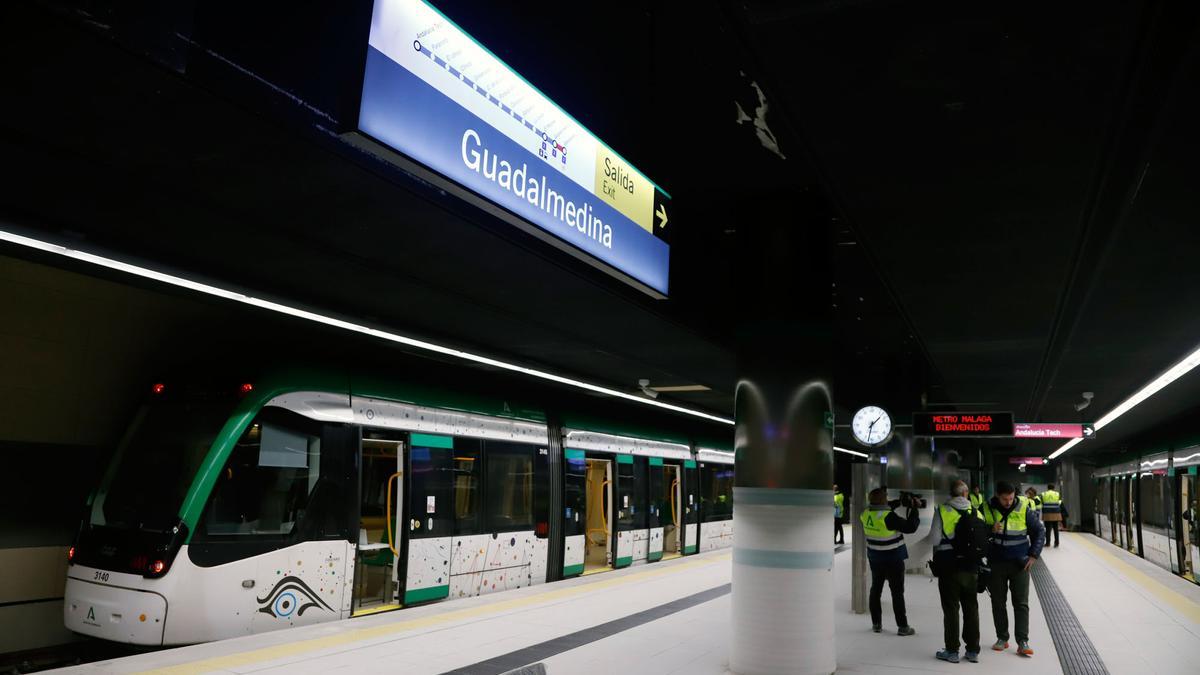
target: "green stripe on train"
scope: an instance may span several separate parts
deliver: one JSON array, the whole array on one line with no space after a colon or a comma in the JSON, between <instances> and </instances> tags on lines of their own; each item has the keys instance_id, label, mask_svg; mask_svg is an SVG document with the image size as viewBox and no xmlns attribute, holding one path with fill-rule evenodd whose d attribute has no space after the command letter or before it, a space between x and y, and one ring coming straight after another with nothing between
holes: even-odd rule
<instances>
[{"instance_id":1,"label":"green stripe on train","mask_svg":"<svg viewBox=\"0 0 1200 675\"><path fill-rule=\"evenodd\" d=\"M688 555L696 553L698 549L698 545L690 545L684 547L684 555Z\"/></svg>"},{"instance_id":2,"label":"green stripe on train","mask_svg":"<svg viewBox=\"0 0 1200 675\"><path fill-rule=\"evenodd\" d=\"M627 454L616 454L616 460L618 464L632 464L634 461L633 455Z\"/></svg>"},{"instance_id":3,"label":"green stripe on train","mask_svg":"<svg viewBox=\"0 0 1200 675\"><path fill-rule=\"evenodd\" d=\"M585 564L579 564L575 565L565 565L563 571L563 576L566 577L582 574L585 568Z\"/></svg>"},{"instance_id":4,"label":"green stripe on train","mask_svg":"<svg viewBox=\"0 0 1200 675\"><path fill-rule=\"evenodd\" d=\"M697 462L694 460L684 460L684 467L693 469L697 467Z\"/></svg>"},{"instance_id":5,"label":"green stripe on train","mask_svg":"<svg viewBox=\"0 0 1200 675\"><path fill-rule=\"evenodd\" d=\"M449 585L443 585L429 588L409 590L406 590L404 597L404 603L406 604L422 602L430 600L445 598L449 596Z\"/></svg>"},{"instance_id":6,"label":"green stripe on train","mask_svg":"<svg viewBox=\"0 0 1200 675\"><path fill-rule=\"evenodd\" d=\"M585 459L585 451L576 449L568 449L570 448L564 450L564 455L566 459Z\"/></svg>"},{"instance_id":7,"label":"green stripe on train","mask_svg":"<svg viewBox=\"0 0 1200 675\"><path fill-rule=\"evenodd\" d=\"M621 557L617 558L614 567L618 568L627 566L631 565L633 559L631 555L626 557Z\"/></svg>"},{"instance_id":8,"label":"green stripe on train","mask_svg":"<svg viewBox=\"0 0 1200 675\"><path fill-rule=\"evenodd\" d=\"M450 436L436 435L417 433L412 433L410 437L412 446L419 447L453 449L454 445L454 439Z\"/></svg>"},{"instance_id":9,"label":"green stripe on train","mask_svg":"<svg viewBox=\"0 0 1200 675\"><path fill-rule=\"evenodd\" d=\"M649 457L649 466L663 466L663 461L661 457Z\"/></svg>"},{"instance_id":10,"label":"green stripe on train","mask_svg":"<svg viewBox=\"0 0 1200 675\"><path fill-rule=\"evenodd\" d=\"M662 550L657 552L652 552L648 553L648 561L652 562L661 560L663 558L663 554Z\"/></svg>"}]
</instances>

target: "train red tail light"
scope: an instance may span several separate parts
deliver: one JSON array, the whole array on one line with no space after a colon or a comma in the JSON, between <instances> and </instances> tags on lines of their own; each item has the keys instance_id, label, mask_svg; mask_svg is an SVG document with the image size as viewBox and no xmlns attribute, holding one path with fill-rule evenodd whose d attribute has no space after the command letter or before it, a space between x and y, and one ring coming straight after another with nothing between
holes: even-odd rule
<instances>
[{"instance_id":1,"label":"train red tail light","mask_svg":"<svg viewBox=\"0 0 1200 675\"><path fill-rule=\"evenodd\" d=\"M155 575L159 575L166 571L166 565L165 561L161 560L156 560L151 562L148 569L151 574Z\"/></svg>"},{"instance_id":2,"label":"train red tail light","mask_svg":"<svg viewBox=\"0 0 1200 675\"><path fill-rule=\"evenodd\" d=\"M538 537L544 537L548 536L548 522L537 522L535 528L535 535Z\"/></svg>"},{"instance_id":3,"label":"train red tail light","mask_svg":"<svg viewBox=\"0 0 1200 675\"><path fill-rule=\"evenodd\" d=\"M76 554L76 550L75 546L71 546L68 550L67 555L69 564L73 563L74 558Z\"/></svg>"},{"instance_id":4,"label":"train red tail light","mask_svg":"<svg viewBox=\"0 0 1200 675\"><path fill-rule=\"evenodd\" d=\"M165 384L161 383L157 383L152 386L152 393L156 395L161 394L165 391Z\"/></svg>"},{"instance_id":5,"label":"train red tail light","mask_svg":"<svg viewBox=\"0 0 1200 675\"><path fill-rule=\"evenodd\" d=\"M254 387L252 383L245 383L240 386L239 391L243 395L253 392Z\"/></svg>"},{"instance_id":6,"label":"train red tail light","mask_svg":"<svg viewBox=\"0 0 1200 675\"><path fill-rule=\"evenodd\" d=\"M148 559L147 555L137 555L132 558L131 563L132 570L143 571L147 569Z\"/></svg>"}]
</instances>

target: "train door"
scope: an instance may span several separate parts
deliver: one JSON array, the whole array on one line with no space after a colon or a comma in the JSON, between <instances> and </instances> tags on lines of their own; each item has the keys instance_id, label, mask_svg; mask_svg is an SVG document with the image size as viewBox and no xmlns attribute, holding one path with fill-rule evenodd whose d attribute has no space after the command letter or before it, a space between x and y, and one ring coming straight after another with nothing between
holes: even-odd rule
<instances>
[{"instance_id":1,"label":"train door","mask_svg":"<svg viewBox=\"0 0 1200 675\"><path fill-rule=\"evenodd\" d=\"M663 522L663 546L664 558L671 558L680 556L683 552L682 533L682 476L681 467L676 464L668 464L663 466L662 493L662 501L665 502Z\"/></svg>"},{"instance_id":2,"label":"train door","mask_svg":"<svg viewBox=\"0 0 1200 675\"><path fill-rule=\"evenodd\" d=\"M564 449L563 512L563 578L577 576L585 572L585 559L587 550L588 508L588 463L584 451L575 449Z\"/></svg>"},{"instance_id":3,"label":"train door","mask_svg":"<svg viewBox=\"0 0 1200 675\"><path fill-rule=\"evenodd\" d=\"M667 479L667 466L660 457L649 457L647 463L648 509L647 519L648 533L647 562L659 561L664 557L666 531L670 521L670 504L667 498L666 487L669 483Z\"/></svg>"},{"instance_id":4,"label":"train door","mask_svg":"<svg viewBox=\"0 0 1200 675\"><path fill-rule=\"evenodd\" d=\"M1198 489L1197 476L1189 474L1180 474L1176 476L1178 494L1177 505L1178 515L1176 519L1178 536L1179 574L1194 582L1200 583L1200 578L1197 574L1196 564L1200 564L1200 532L1198 532L1197 509L1200 504L1200 489Z\"/></svg>"},{"instance_id":5,"label":"train door","mask_svg":"<svg viewBox=\"0 0 1200 675\"><path fill-rule=\"evenodd\" d=\"M683 544L682 551L684 555L693 554L699 552L699 522L698 499L696 492L699 485L699 473L696 461L692 460L686 460L683 467L681 497L683 528Z\"/></svg>"},{"instance_id":6,"label":"train door","mask_svg":"<svg viewBox=\"0 0 1200 675\"><path fill-rule=\"evenodd\" d=\"M369 431L364 433L360 447L359 506L359 524L351 607L352 617L400 608L401 591L401 533L404 487L403 473L404 461L404 442L397 435Z\"/></svg>"},{"instance_id":7,"label":"train door","mask_svg":"<svg viewBox=\"0 0 1200 675\"><path fill-rule=\"evenodd\" d=\"M1114 510L1114 534L1113 543L1123 548L1127 548L1126 508L1128 484L1127 476L1117 476L1114 482L1113 506Z\"/></svg>"},{"instance_id":8,"label":"train door","mask_svg":"<svg viewBox=\"0 0 1200 675\"><path fill-rule=\"evenodd\" d=\"M584 574L592 573L611 569L613 564L614 542L612 510L613 498L613 464L611 460L587 458L586 462L585 515L586 524L585 539Z\"/></svg>"},{"instance_id":9,"label":"train door","mask_svg":"<svg viewBox=\"0 0 1200 675\"><path fill-rule=\"evenodd\" d=\"M1128 487L1126 497L1127 549L1140 556L1141 552L1141 538L1139 518L1139 511L1137 502L1139 490L1138 481L1136 475L1131 475L1127 482Z\"/></svg>"},{"instance_id":10,"label":"train door","mask_svg":"<svg viewBox=\"0 0 1200 675\"><path fill-rule=\"evenodd\" d=\"M1168 490L1171 496L1171 501L1168 513L1168 521L1170 525L1168 533L1171 572L1183 576L1187 561L1187 552L1183 544L1183 537L1186 529L1183 525L1183 518L1186 513L1186 504L1182 498L1186 493L1183 487L1183 476L1177 475L1173 469L1168 471Z\"/></svg>"}]
</instances>

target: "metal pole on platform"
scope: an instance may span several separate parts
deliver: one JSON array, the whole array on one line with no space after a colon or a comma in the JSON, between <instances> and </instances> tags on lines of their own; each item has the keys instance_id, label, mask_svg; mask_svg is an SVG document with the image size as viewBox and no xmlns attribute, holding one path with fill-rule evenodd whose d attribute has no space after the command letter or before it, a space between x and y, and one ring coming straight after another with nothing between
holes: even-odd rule
<instances>
[{"instance_id":1,"label":"metal pole on platform","mask_svg":"<svg viewBox=\"0 0 1200 675\"><path fill-rule=\"evenodd\" d=\"M866 547L861 515L866 507L868 487L867 474L869 463L857 463L852 466L851 500L850 511L850 523L852 531L851 596L852 611L858 614L864 614L867 610L867 566Z\"/></svg>"}]
</instances>

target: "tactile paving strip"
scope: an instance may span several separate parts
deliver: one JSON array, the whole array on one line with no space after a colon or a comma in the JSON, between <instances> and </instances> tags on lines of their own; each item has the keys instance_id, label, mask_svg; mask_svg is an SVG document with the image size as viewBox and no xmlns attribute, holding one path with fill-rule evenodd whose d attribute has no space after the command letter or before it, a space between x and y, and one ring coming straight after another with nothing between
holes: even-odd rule
<instances>
[{"instance_id":1,"label":"tactile paving strip","mask_svg":"<svg viewBox=\"0 0 1200 675\"><path fill-rule=\"evenodd\" d=\"M540 662L554 655L585 645L646 623L715 599L731 592L731 583L716 587L611 621L464 667L445 672L443 675L507 675L511 673L523 675L533 675L540 672L544 674L546 668Z\"/></svg>"},{"instance_id":2,"label":"tactile paving strip","mask_svg":"<svg viewBox=\"0 0 1200 675\"><path fill-rule=\"evenodd\" d=\"M1032 567L1031 574L1064 674L1068 675L1085 674L1108 674L1109 672L1055 581L1052 574L1044 562L1040 562Z\"/></svg>"}]
</instances>

